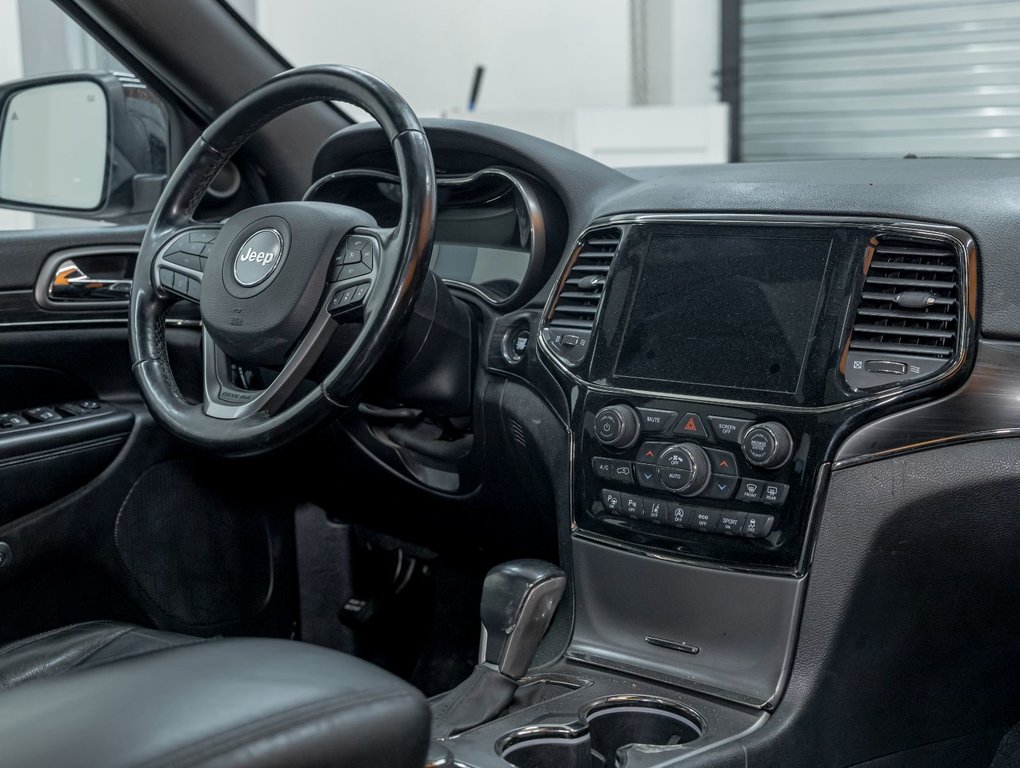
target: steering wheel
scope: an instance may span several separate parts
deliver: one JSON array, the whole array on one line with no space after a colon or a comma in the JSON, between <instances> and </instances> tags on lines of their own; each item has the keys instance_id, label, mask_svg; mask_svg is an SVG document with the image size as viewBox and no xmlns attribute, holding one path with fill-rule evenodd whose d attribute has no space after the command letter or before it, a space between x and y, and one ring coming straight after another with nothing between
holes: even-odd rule
<instances>
[{"instance_id":1,"label":"steering wheel","mask_svg":"<svg viewBox=\"0 0 1020 768\"><path fill-rule=\"evenodd\" d=\"M371 373L396 346L426 277L435 226L436 182L431 149L418 119L403 98L386 83L365 71L343 66L313 66L286 71L248 93L210 125L182 159L158 201L140 247L130 298L129 332L133 369L144 399L155 419L174 435L201 448L230 455L259 453L300 435L341 407L350 406ZM250 207L217 224L197 223L191 216L222 165L264 124L299 105L322 100L339 100L356 104L379 122L393 149L402 187L400 219L394 228L380 228L368 213L346 206L312 202L283 202ZM168 309L178 300L199 303L203 327L203 402L189 403L177 388L168 358L164 324ZM340 324L358 319L364 324L351 345L321 383L305 394L294 394ZM280 371L264 389L251 390L240 372L256 366Z\"/></svg>"}]
</instances>

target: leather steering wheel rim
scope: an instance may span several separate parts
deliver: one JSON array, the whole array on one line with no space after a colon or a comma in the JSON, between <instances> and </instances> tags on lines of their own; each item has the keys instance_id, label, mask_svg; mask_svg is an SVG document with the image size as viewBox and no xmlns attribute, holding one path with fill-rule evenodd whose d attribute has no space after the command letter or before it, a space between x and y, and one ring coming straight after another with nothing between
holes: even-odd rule
<instances>
[{"instance_id":1,"label":"leather steering wheel rim","mask_svg":"<svg viewBox=\"0 0 1020 768\"><path fill-rule=\"evenodd\" d=\"M260 453L299 436L338 409L351 405L369 376L397 344L427 275L435 224L436 184L432 154L421 124L405 100L384 81L362 70L341 66L315 66L289 70L255 88L214 121L191 147L171 177L154 210L140 248L130 299L129 332L133 371L146 404L156 420L174 435L199 447L227 456ZM276 117L301 105L323 100L345 101L362 108L379 122L393 149L402 187L400 221L394 228L382 229L365 213L342 206L297 202L258 206L242 211L221 224L199 223L192 218L202 196L223 165L257 130ZM324 286L318 304L290 351L279 376L267 389L240 403L242 395L224 385L215 397L229 395L237 401L215 402L207 386L203 404L186 402L175 383L167 352L164 321L169 308L184 296L188 278L174 286L184 272L192 275L190 286L200 283L207 385L218 348L213 329L219 326L222 339L231 339L223 313L233 312L230 323L250 321L255 313L247 310L244 283L233 284L241 251L225 253L238 222L252 221L241 235L267 219L298 219L285 234L276 272L311 276L304 288L280 278L266 288L260 305L264 310L273 290L301 293L298 310L305 311L320 279ZM376 241L376 257L363 307L363 327L342 359L316 388L282 407L324 347L336 325L325 306L353 281L326 283L330 262L356 226L356 232ZM168 262L167 249L192 238L212 239L205 272L189 271ZM307 220L316 231L303 245L298 225ZM289 378L271 397L265 395L286 373ZM289 368L298 353L305 355L293 370Z\"/></svg>"}]
</instances>

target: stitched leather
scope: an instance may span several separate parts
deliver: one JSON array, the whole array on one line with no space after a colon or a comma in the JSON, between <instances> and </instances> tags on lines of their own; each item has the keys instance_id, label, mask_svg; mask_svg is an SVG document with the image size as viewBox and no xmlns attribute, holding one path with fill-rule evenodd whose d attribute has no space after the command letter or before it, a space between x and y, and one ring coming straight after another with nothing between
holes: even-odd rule
<instances>
[{"instance_id":1,"label":"stitched leather","mask_svg":"<svg viewBox=\"0 0 1020 768\"><path fill-rule=\"evenodd\" d=\"M7 765L43 765L53 768L88 766L127 768L175 766L214 766L218 768L351 765L360 768L422 768L429 737L429 710L423 696L410 686L372 665L327 649L292 641L253 639L204 640L111 622L93 622L66 627L0 647L0 763Z\"/></svg>"},{"instance_id":2,"label":"stitched leather","mask_svg":"<svg viewBox=\"0 0 1020 768\"><path fill-rule=\"evenodd\" d=\"M153 650L194 642L195 638L169 633L149 633L132 626L113 622L97 621L64 627L0 647L0 689L9 689L35 679L46 677L79 668L85 668L116 658L124 658Z\"/></svg>"}]
</instances>

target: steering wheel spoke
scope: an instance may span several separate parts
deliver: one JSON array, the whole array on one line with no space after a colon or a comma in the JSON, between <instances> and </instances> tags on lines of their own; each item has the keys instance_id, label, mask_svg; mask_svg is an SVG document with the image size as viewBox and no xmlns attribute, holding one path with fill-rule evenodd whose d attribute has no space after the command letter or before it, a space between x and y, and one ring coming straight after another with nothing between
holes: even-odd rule
<instances>
[{"instance_id":1,"label":"steering wheel spoke","mask_svg":"<svg viewBox=\"0 0 1020 768\"><path fill-rule=\"evenodd\" d=\"M381 266L384 240L382 231L373 228L361 227L345 237L331 261L328 276L328 296L325 308L338 323L360 320Z\"/></svg>"},{"instance_id":2,"label":"steering wheel spoke","mask_svg":"<svg viewBox=\"0 0 1020 768\"><path fill-rule=\"evenodd\" d=\"M325 306L316 315L307 331L284 365L264 389L252 389L236 382L247 368L242 364L232 362L207 331L203 329L203 413L214 418L232 420L259 414L271 416L280 411L317 361L328 344L336 327Z\"/></svg>"},{"instance_id":3,"label":"steering wheel spoke","mask_svg":"<svg viewBox=\"0 0 1020 768\"><path fill-rule=\"evenodd\" d=\"M201 284L208 259L208 255L220 230L219 225L196 225L173 235L158 251L153 264L153 284L165 294L197 303L201 300Z\"/></svg>"}]
</instances>

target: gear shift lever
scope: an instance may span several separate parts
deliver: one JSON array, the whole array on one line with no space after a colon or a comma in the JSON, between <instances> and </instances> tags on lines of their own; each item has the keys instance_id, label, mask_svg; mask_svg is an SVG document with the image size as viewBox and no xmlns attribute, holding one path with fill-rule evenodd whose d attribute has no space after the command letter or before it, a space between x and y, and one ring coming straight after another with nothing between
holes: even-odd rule
<instances>
[{"instance_id":1,"label":"gear shift lever","mask_svg":"<svg viewBox=\"0 0 1020 768\"><path fill-rule=\"evenodd\" d=\"M482 632L479 663L494 667L502 675L517 682L527 672L556 610L565 588L566 578L563 571L549 563L539 560L518 560L505 563L492 569L484 581L481 605Z\"/></svg>"},{"instance_id":2,"label":"gear shift lever","mask_svg":"<svg viewBox=\"0 0 1020 768\"><path fill-rule=\"evenodd\" d=\"M542 639L552 620L566 585L566 576L559 568L541 560L516 560L492 568L484 580L481 604L482 631L478 664L469 678L452 690L433 701L433 735L437 738L452 736L492 720L499 716L511 702L521 679L530 667Z\"/></svg>"}]
</instances>

